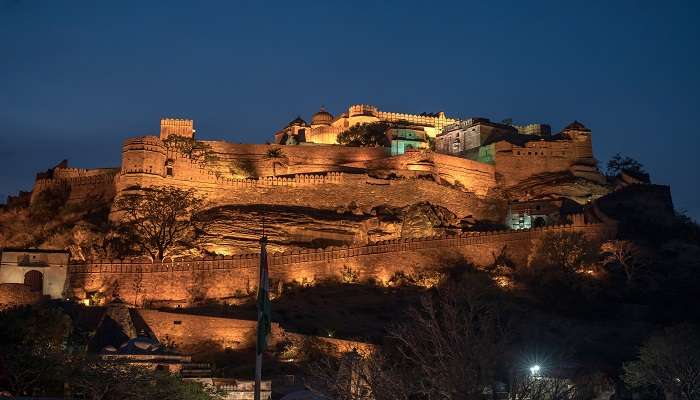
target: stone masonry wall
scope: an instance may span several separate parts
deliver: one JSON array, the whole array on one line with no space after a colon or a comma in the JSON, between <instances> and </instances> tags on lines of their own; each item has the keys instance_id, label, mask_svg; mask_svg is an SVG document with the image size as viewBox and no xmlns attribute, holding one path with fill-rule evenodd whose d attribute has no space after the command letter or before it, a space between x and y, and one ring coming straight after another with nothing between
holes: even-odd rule
<instances>
[{"instance_id":1,"label":"stone masonry wall","mask_svg":"<svg viewBox=\"0 0 700 400\"><path fill-rule=\"evenodd\" d=\"M388 280L395 272L439 268L458 262L470 262L478 266L486 266L493 262L495 257L503 252L519 265L526 265L533 242L544 234L554 232L582 232L594 241L614 237L617 227L612 224L581 224L550 227L523 231L472 232L453 237L388 241L365 246L348 246L316 250L305 250L279 254L271 254L269 258L269 273L274 286L276 282L311 282L340 276L344 266L357 271L360 279ZM70 266L70 283L75 296L82 297L87 292L98 291L107 292L117 287L120 295L125 301L141 303L146 300L185 300L197 298L224 298L253 290L256 284L258 264L258 254L241 255L159 263L145 263L123 262L117 260Z\"/></svg>"},{"instance_id":2,"label":"stone masonry wall","mask_svg":"<svg viewBox=\"0 0 700 400\"><path fill-rule=\"evenodd\" d=\"M144 309L136 310L147 325L161 342L168 338L175 343L178 350L186 354L192 353L202 346L212 345L218 347L235 349L255 347L255 337L256 321L168 312ZM272 323L272 336L269 343L274 343L282 338L283 332L277 323Z\"/></svg>"},{"instance_id":3,"label":"stone masonry wall","mask_svg":"<svg viewBox=\"0 0 700 400\"><path fill-rule=\"evenodd\" d=\"M38 194L49 188L63 185L67 185L70 189L70 193L68 199L68 203L76 203L90 199L105 201L111 200L116 194L115 182L119 169L99 169L89 170L69 168L65 169L56 169L53 178L42 178L36 180L32 192L31 199L32 203L36 199Z\"/></svg>"},{"instance_id":4,"label":"stone masonry wall","mask_svg":"<svg viewBox=\"0 0 700 400\"><path fill-rule=\"evenodd\" d=\"M32 304L38 302L42 299L42 294L39 292L33 292L29 286L19 283L0 283L0 310L4 308L20 305Z\"/></svg>"}]
</instances>

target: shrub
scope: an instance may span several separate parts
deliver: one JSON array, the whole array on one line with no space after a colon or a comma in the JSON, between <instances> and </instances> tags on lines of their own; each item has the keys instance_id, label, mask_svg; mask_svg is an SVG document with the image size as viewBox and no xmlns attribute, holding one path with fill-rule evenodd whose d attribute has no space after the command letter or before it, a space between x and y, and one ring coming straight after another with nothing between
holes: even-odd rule
<instances>
[{"instance_id":1,"label":"shrub","mask_svg":"<svg viewBox=\"0 0 700 400\"><path fill-rule=\"evenodd\" d=\"M354 270L347 266L344 266L342 271L341 272L341 278L343 283L356 283L359 281L359 277L357 271Z\"/></svg>"}]
</instances>

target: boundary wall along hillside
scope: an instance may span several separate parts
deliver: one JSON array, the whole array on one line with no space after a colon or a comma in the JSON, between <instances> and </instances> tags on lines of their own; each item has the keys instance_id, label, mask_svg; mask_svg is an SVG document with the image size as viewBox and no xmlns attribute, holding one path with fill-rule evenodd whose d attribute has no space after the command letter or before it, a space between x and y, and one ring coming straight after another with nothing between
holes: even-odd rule
<instances>
[{"instance_id":1,"label":"boundary wall along hillside","mask_svg":"<svg viewBox=\"0 0 700 400\"><path fill-rule=\"evenodd\" d=\"M519 231L469 232L457 236L387 241L363 246L345 246L314 250L301 250L269 255L269 273L273 286L287 282L311 283L330 278L340 278L343 270L349 268L358 273L359 278L386 281L395 273L443 268L461 262L468 262L478 266L486 266L492 263L498 255L504 254L519 265L526 265L533 243L547 233L581 232L595 242L615 237L616 224L588 224L580 223ZM128 302L161 301L182 301L207 298L224 298L251 292L255 289L259 260L259 254L240 255L150 263L114 260L98 261L85 264L73 264L69 266L69 292L81 299L89 292L107 292L118 290L120 297Z\"/></svg>"}]
</instances>

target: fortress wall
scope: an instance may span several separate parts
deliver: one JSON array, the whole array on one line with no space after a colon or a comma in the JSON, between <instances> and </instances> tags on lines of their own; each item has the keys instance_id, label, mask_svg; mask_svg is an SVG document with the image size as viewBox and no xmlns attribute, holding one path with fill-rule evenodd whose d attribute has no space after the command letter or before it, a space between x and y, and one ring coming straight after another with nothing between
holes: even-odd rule
<instances>
[{"instance_id":1,"label":"fortress wall","mask_svg":"<svg viewBox=\"0 0 700 400\"><path fill-rule=\"evenodd\" d=\"M137 309L138 313L159 341L172 341L180 352L187 354L193 354L197 353L207 346L214 346L231 349L249 349L255 347L255 333L257 321L253 320L227 318L143 309ZM271 347L284 340L289 340L298 344L306 340L316 340L323 344L326 344L339 353L349 352L355 349L364 354L371 352L375 347L368 343L326 337L312 336L295 333L287 332L277 323L272 323L270 339L267 346Z\"/></svg>"},{"instance_id":2,"label":"fortress wall","mask_svg":"<svg viewBox=\"0 0 700 400\"><path fill-rule=\"evenodd\" d=\"M93 199L107 201L113 198L116 194L115 181L119 169L103 169L62 172L58 168L54 174L58 173L58 177L37 179L32 190L31 201L36 201L38 194L50 188L65 185L69 186L70 190L68 201L69 204L78 203L89 199Z\"/></svg>"},{"instance_id":3,"label":"fortress wall","mask_svg":"<svg viewBox=\"0 0 700 400\"><path fill-rule=\"evenodd\" d=\"M186 354L194 353L203 346L212 345L233 349L243 349L255 347L255 337L256 321L167 312L144 309L138 309L137 311L144 321L160 341L167 339L172 340L180 351ZM277 323L272 323L272 333L269 345L273 345L283 338L284 332Z\"/></svg>"},{"instance_id":4,"label":"fortress wall","mask_svg":"<svg viewBox=\"0 0 700 400\"><path fill-rule=\"evenodd\" d=\"M293 204L332 210L353 202L367 209L383 204L399 206L412 204L423 199L447 207L462 217L470 215L480 218L501 219L491 201L480 201L468 193L435 184L413 180L409 182L389 181L368 183L366 176L357 174L340 174L332 172L349 167L364 169L368 167L403 170L404 172L420 174L421 165L413 165L428 157L430 172L452 184L459 183L479 196L485 196L495 185L493 166L464 159L431 153L411 152L399 157L387 157L384 148L361 148L329 145L281 147L287 158L287 166L277 166L278 174L297 172L296 176L269 177L256 180L230 178L231 172L228 167L236 161L247 160L258 173L272 172L268 162L263 158L272 145L236 144L218 141L207 142L221 159L210 166L172 150L165 150L156 136L130 139L125 142L122 171L117 182L117 193L134 186L173 186L196 189L204 194L215 204ZM167 176L163 167L167 160L172 160L172 176ZM299 190L294 188L303 186L312 188Z\"/></svg>"},{"instance_id":5,"label":"fortress wall","mask_svg":"<svg viewBox=\"0 0 700 400\"><path fill-rule=\"evenodd\" d=\"M492 165L471 160L432 152L418 151L410 151L402 155L368 162L367 167L373 169L396 170L399 174L404 174L408 171L412 171L417 175L429 173L437 176L451 184L459 183L467 189L480 196L486 196L491 189L496 188L495 169Z\"/></svg>"},{"instance_id":6,"label":"fortress wall","mask_svg":"<svg viewBox=\"0 0 700 400\"><path fill-rule=\"evenodd\" d=\"M529 142L527 147L520 147L503 142L496 144L495 165L496 174L502 179L505 186L513 186L534 175L553 172L566 171L576 162L577 158L573 143L569 142Z\"/></svg>"},{"instance_id":7,"label":"fortress wall","mask_svg":"<svg viewBox=\"0 0 700 400\"><path fill-rule=\"evenodd\" d=\"M136 186L174 186L187 189L194 189L205 195L213 205L234 204L272 204L305 206L314 208L334 210L353 202L366 211L376 206L387 205L399 207L425 201L448 208L460 218L471 215L478 219L503 220L503 205L494 200L479 198L495 186L493 166L464 159L433 154L428 156L437 159L437 174L444 177L448 174L452 184L457 181L466 187L475 191L477 195L426 180L373 180L362 174L335 173L315 174L299 174L292 177L267 177L256 180L226 178L200 163L176 153L168 156L173 162L173 177L168 177L142 169L122 171L117 182L117 192ZM310 151L297 154L312 154L319 151L323 154L322 148L330 148L338 152L337 156L344 161L361 159L382 154L374 148L351 148L336 146L309 146ZM403 156L371 161L372 167L381 167L389 169L408 169L412 162L419 162L425 155L419 152L412 152ZM270 147L266 145L233 145L237 151L259 151ZM365 160L352 164L365 165ZM295 150L303 146L289 146Z\"/></svg>"},{"instance_id":8,"label":"fortress wall","mask_svg":"<svg viewBox=\"0 0 700 400\"><path fill-rule=\"evenodd\" d=\"M21 283L0 283L0 310L6 307L11 307L21 305L33 304L39 302L42 298L42 294L39 292L33 292L30 287Z\"/></svg>"},{"instance_id":9,"label":"fortress wall","mask_svg":"<svg viewBox=\"0 0 700 400\"><path fill-rule=\"evenodd\" d=\"M280 254L271 254L269 258L269 272L274 288L277 282L292 282L308 283L329 278L340 278L343 268L348 267L358 272L360 279L372 279L386 281L396 272L409 272L413 270L437 269L466 261L479 266L488 266L502 251L518 265L526 265L533 243L544 234L558 232L582 232L592 240L602 240L613 237L616 232L616 224L583 224L578 225L565 225L524 231L472 232L453 237L446 237L389 241L363 246L344 246L324 249L297 250ZM121 298L128 302L142 302L147 299L154 300L186 300L196 298L223 298L253 291L256 285L259 258L257 253L241 255L160 263L149 263L110 261L70 266L70 284L75 296L84 297L86 292L100 291L107 292L117 290Z\"/></svg>"}]
</instances>

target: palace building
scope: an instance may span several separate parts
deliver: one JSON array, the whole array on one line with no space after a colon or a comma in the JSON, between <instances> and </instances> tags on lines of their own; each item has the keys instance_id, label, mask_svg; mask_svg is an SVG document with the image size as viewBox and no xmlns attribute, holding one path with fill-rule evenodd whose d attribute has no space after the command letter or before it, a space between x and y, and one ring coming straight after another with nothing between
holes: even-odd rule
<instances>
[{"instance_id":1,"label":"palace building","mask_svg":"<svg viewBox=\"0 0 700 400\"><path fill-rule=\"evenodd\" d=\"M459 122L458 119L447 117L444 112L431 113L411 114L381 111L376 106L360 104L350 106L347 111L335 116L330 113L323 107L312 116L310 124L299 116L290 122L286 127L275 133L275 144L300 144L304 143L323 144L337 144L337 135L355 125L366 123L385 122L392 126L399 124L403 126L410 126L425 133L426 138L434 138L448 125Z\"/></svg>"}]
</instances>

